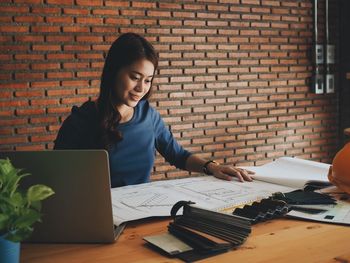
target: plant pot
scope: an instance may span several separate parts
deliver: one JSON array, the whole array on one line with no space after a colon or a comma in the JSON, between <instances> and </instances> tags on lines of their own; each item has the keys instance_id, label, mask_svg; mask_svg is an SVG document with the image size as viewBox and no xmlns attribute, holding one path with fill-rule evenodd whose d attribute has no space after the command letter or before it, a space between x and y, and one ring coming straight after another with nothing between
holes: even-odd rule
<instances>
[{"instance_id":1,"label":"plant pot","mask_svg":"<svg viewBox=\"0 0 350 263\"><path fill-rule=\"evenodd\" d=\"M0 236L0 262L3 263L19 263L20 253L20 242L13 242L5 239L4 236Z\"/></svg>"}]
</instances>

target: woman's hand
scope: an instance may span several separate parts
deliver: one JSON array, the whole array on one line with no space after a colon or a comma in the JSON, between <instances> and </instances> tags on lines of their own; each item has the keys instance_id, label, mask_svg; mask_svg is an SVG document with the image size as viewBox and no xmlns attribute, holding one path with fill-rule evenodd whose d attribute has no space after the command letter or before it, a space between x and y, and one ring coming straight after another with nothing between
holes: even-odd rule
<instances>
[{"instance_id":1,"label":"woman's hand","mask_svg":"<svg viewBox=\"0 0 350 263\"><path fill-rule=\"evenodd\" d=\"M253 181L252 177L250 175L254 174L254 172L240 168L229 165L221 165L213 163L208 164L208 170L217 178L230 181L235 177L241 182L248 181Z\"/></svg>"},{"instance_id":2,"label":"woman's hand","mask_svg":"<svg viewBox=\"0 0 350 263\"><path fill-rule=\"evenodd\" d=\"M186 162L186 170L193 172L196 172L210 174L220 179L231 181L235 176L240 182L249 181L254 181L250 175L254 174L254 172L250 171L230 165L221 165L216 162L212 160L209 161L200 157L195 154L191 154L188 158Z\"/></svg>"}]
</instances>

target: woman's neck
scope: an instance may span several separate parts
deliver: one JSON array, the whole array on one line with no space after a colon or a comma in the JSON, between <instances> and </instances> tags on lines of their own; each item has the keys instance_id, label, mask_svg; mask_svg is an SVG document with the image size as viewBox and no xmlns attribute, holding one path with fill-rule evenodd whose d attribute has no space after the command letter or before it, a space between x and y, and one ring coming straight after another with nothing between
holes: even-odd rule
<instances>
[{"instance_id":1,"label":"woman's neck","mask_svg":"<svg viewBox=\"0 0 350 263\"><path fill-rule=\"evenodd\" d=\"M134 112L134 108L125 105L123 106L117 107L117 109L119 112L121 116L119 123L124 123L130 121L132 119Z\"/></svg>"}]
</instances>

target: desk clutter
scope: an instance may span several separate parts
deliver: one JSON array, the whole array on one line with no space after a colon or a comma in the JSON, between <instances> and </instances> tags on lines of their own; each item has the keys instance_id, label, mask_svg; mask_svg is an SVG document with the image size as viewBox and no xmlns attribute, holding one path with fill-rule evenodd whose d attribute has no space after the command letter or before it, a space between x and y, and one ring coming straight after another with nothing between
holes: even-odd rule
<instances>
[{"instance_id":1,"label":"desk clutter","mask_svg":"<svg viewBox=\"0 0 350 263\"><path fill-rule=\"evenodd\" d=\"M344 225L350 225L350 195L338 188L333 186L321 189L317 192L298 190L283 194L279 193L274 193L273 197L285 200L288 204L290 212L286 215L293 218L321 222Z\"/></svg>"},{"instance_id":2,"label":"desk clutter","mask_svg":"<svg viewBox=\"0 0 350 263\"><path fill-rule=\"evenodd\" d=\"M271 196L241 207L235 208L231 214L221 213L196 207L194 202L188 201L178 201L172 208L170 213L173 219L168 226L168 232L164 234L153 236L147 236L143 238L150 246L167 255L178 258L186 262L192 262L223 253L238 247L243 244L251 232L251 226L257 223L284 216L294 211L302 211L310 216L320 213L325 212L324 207L331 206L336 206L337 200L330 195L311 191L296 190L286 193L275 193ZM177 214L182 208L182 216Z\"/></svg>"},{"instance_id":3,"label":"desk clutter","mask_svg":"<svg viewBox=\"0 0 350 263\"><path fill-rule=\"evenodd\" d=\"M163 251L168 255L176 257L186 262L192 262L216 255L226 252L243 244L251 232L251 224L278 217L287 213L288 209L285 202L266 199L264 199L259 202L255 202L250 206L247 205L230 215L195 207L193 202L187 201L180 201L173 206L171 213L173 220L168 226L168 233L155 236L148 236L143 238L152 246ZM180 209L184 209L182 215L176 215ZM258 212L252 212L253 210Z\"/></svg>"},{"instance_id":4,"label":"desk clutter","mask_svg":"<svg viewBox=\"0 0 350 263\"><path fill-rule=\"evenodd\" d=\"M193 206L194 203L190 201L179 201L171 208L171 215L174 221L169 223L168 228L168 233L158 236L154 236L144 237L145 240L154 246L158 247L169 255L174 256L186 262L192 262L222 253L226 252L231 249L240 245L246 240L251 231L251 225L248 219L237 216L210 211ZM180 209L183 209L182 215L176 215Z\"/></svg>"},{"instance_id":5,"label":"desk clutter","mask_svg":"<svg viewBox=\"0 0 350 263\"><path fill-rule=\"evenodd\" d=\"M274 193L272 196L273 199L285 201L287 204L292 205L329 205L336 204L336 200L332 197L329 195L311 191L300 190L296 190L291 192L285 193Z\"/></svg>"},{"instance_id":6,"label":"desk clutter","mask_svg":"<svg viewBox=\"0 0 350 263\"><path fill-rule=\"evenodd\" d=\"M269 198L265 198L258 202L254 202L250 205L246 205L242 208L236 208L232 214L241 217L246 218L253 224L264 221L272 219L278 217L280 217L288 213L289 209L288 210L288 205L285 201L281 200L276 200Z\"/></svg>"},{"instance_id":7,"label":"desk clutter","mask_svg":"<svg viewBox=\"0 0 350 263\"><path fill-rule=\"evenodd\" d=\"M337 203L336 199L329 195L311 191L306 191L300 189L285 193L278 192L269 197L245 206L241 208L236 208L233 212L233 214L248 219L253 224L290 214L291 210L302 212L309 215L314 215L326 212L331 208L335 207ZM296 217L295 213L292 214Z\"/></svg>"}]
</instances>

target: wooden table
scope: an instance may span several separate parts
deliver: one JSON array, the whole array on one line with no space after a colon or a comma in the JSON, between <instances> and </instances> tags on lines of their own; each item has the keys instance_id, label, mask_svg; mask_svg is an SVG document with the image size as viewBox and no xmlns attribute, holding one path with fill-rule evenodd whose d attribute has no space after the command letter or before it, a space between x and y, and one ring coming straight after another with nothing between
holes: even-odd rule
<instances>
[{"instance_id":1,"label":"wooden table","mask_svg":"<svg viewBox=\"0 0 350 263\"><path fill-rule=\"evenodd\" d=\"M276 219L253 226L252 233L244 244L237 249L220 255L203 260L201 262L297 262L350 262L350 226L343 226L288 219ZM82 262L86 263L119 262L138 262L142 263L155 262L183 262L162 255L149 248L142 239L143 236L165 232L169 219L152 219L130 224L116 243L104 245L96 244L23 244L21 251L21 262L40 263L68 263Z\"/></svg>"}]
</instances>

